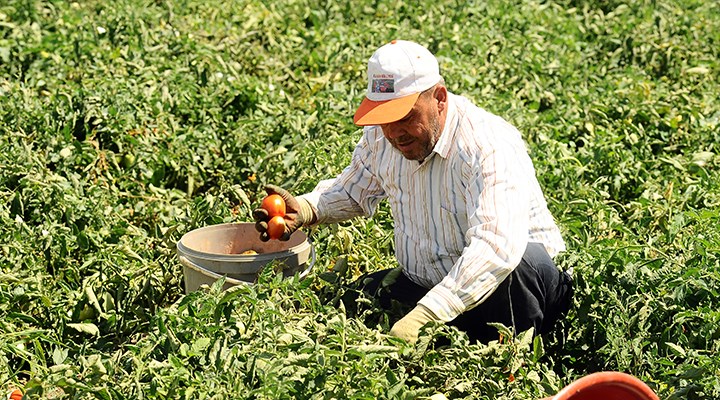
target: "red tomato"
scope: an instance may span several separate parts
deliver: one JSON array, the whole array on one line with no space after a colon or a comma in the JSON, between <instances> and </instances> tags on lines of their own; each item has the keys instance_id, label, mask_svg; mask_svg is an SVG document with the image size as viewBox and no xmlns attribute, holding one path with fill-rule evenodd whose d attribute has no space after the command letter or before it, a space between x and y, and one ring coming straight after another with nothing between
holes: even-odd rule
<instances>
[{"instance_id":1,"label":"red tomato","mask_svg":"<svg viewBox=\"0 0 720 400\"><path fill-rule=\"evenodd\" d=\"M283 199L280 195L276 194L272 194L265 197L262 202L261 207L266 210L271 218L277 216L284 216L286 212L286 207L285 203Z\"/></svg>"},{"instance_id":2,"label":"red tomato","mask_svg":"<svg viewBox=\"0 0 720 400\"><path fill-rule=\"evenodd\" d=\"M272 217L268 223L268 227L267 232L270 239L279 239L284 234L285 230L285 219L281 216L277 215L277 216Z\"/></svg>"},{"instance_id":3,"label":"red tomato","mask_svg":"<svg viewBox=\"0 0 720 400\"><path fill-rule=\"evenodd\" d=\"M8 399L11 400L21 400L23 396L23 394L19 389L15 389L9 394Z\"/></svg>"}]
</instances>

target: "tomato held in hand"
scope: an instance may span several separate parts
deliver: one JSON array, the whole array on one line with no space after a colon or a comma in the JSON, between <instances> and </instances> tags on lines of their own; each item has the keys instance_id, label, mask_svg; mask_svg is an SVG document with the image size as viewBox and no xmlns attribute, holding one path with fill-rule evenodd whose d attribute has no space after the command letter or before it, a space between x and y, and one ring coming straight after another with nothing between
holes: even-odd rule
<instances>
[{"instance_id":1,"label":"tomato held in hand","mask_svg":"<svg viewBox=\"0 0 720 400\"><path fill-rule=\"evenodd\" d=\"M270 239L280 239L283 235L285 231L285 221L283 217L278 215L271 218L268 224L267 232Z\"/></svg>"},{"instance_id":2,"label":"tomato held in hand","mask_svg":"<svg viewBox=\"0 0 720 400\"><path fill-rule=\"evenodd\" d=\"M285 203L283 199L280 195L276 194L270 194L264 198L260 207L266 210L271 218L277 216L284 216L286 212L286 207Z\"/></svg>"}]
</instances>

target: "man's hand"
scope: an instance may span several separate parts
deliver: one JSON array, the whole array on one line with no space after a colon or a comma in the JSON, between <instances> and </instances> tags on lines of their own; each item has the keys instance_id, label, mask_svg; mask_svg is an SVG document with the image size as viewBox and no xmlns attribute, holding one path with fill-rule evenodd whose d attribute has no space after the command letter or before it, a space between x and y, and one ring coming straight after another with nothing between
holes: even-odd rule
<instances>
[{"instance_id":1,"label":"man's hand","mask_svg":"<svg viewBox=\"0 0 720 400\"><path fill-rule=\"evenodd\" d=\"M407 315L395 323L390 330L391 335L404 339L410 343L416 342L418 338L420 328L424 326L427 322L438 320L436 316L426 307L420 304L419 304L413 309Z\"/></svg>"},{"instance_id":2,"label":"man's hand","mask_svg":"<svg viewBox=\"0 0 720 400\"><path fill-rule=\"evenodd\" d=\"M307 201L301 198L297 199L286 190L274 185L267 185L265 189L268 195L273 194L278 194L283 198L286 207L285 222L285 232L279 240L288 241L293 232L305 225L314 222L315 216L311 206ZM260 232L260 237L262 241L270 240L267 232L269 217L268 212L262 208L258 208L253 211L253 217L256 222L255 227L258 232Z\"/></svg>"}]
</instances>

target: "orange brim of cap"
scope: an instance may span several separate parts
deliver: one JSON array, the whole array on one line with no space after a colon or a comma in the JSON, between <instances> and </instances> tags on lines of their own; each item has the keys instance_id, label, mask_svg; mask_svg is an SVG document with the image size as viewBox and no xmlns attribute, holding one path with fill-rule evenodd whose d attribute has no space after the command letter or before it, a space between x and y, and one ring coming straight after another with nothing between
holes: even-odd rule
<instances>
[{"instance_id":1,"label":"orange brim of cap","mask_svg":"<svg viewBox=\"0 0 720 400\"><path fill-rule=\"evenodd\" d=\"M414 94L395 99L384 101L372 101L366 97L361 103L354 116L353 120L356 125L362 126L386 124L398 121L406 116L412 108L420 95L420 93L414 93Z\"/></svg>"}]
</instances>

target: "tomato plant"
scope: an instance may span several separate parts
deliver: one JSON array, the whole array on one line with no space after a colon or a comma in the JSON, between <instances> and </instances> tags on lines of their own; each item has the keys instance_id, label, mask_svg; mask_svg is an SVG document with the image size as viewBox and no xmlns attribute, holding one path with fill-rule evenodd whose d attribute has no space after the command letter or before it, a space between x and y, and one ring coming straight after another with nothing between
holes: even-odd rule
<instances>
[{"instance_id":1,"label":"tomato plant","mask_svg":"<svg viewBox=\"0 0 720 400\"><path fill-rule=\"evenodd\" d=\"M449 398L538 399L595 370L622 370L643 378L665 399L720 399L720 260L720 56L720 5L717 1L521 0L388 2L384 1L257 0L75 1L2 0L0 7L0 382L22 388L27 398L367 398L412 399L442 392ZM256 284L222 292L220 284L186 295L175 245L183 232L218 223L247 222L270 181L299 194L309 191L322 179L338 175L347 164L362 131L352 124L352 113L366 91L366 61L378 45L403 36L427 45L438 57L448 89L511 121L523 135L551 209L569 246L556 260L562 268L575 267L575 306L556 333L540 339L504 331L504 341L485 346L470 343L458 330L430 325L416 347L407 347L386 336L390 316L373 307L373 299L345 303L349 282L374 269L394 268L393 216L386 202L379 203L373 216L312 229L317 265L304 280L282 279L267 268Z\"/></svg>"}]
</instances>

